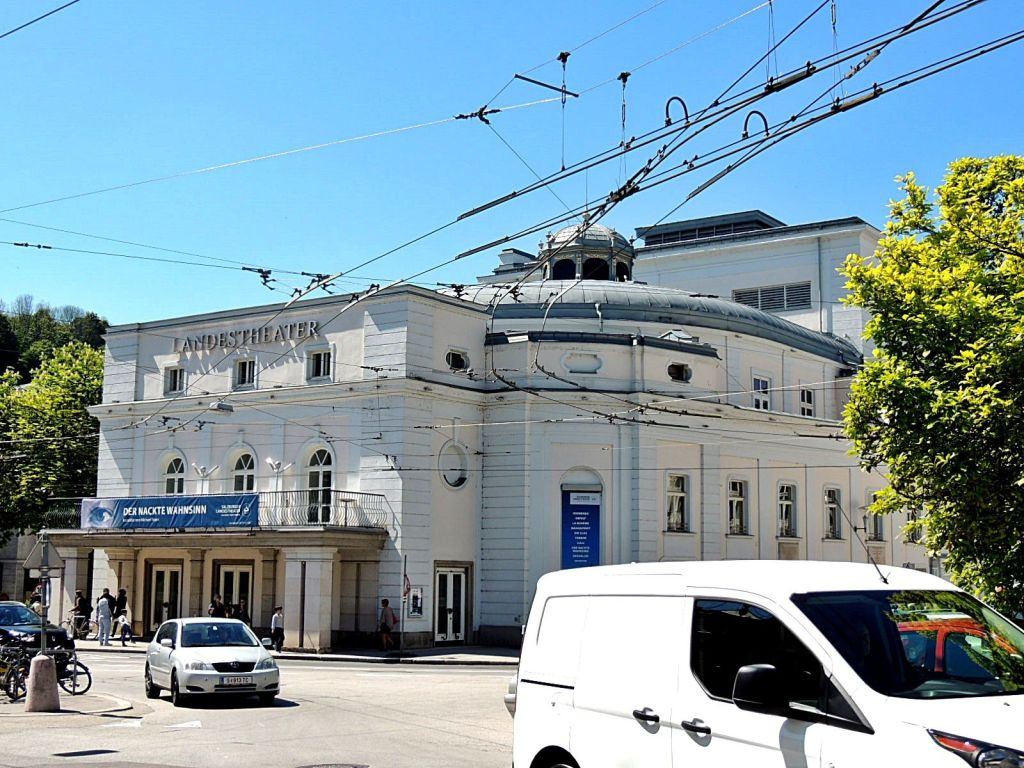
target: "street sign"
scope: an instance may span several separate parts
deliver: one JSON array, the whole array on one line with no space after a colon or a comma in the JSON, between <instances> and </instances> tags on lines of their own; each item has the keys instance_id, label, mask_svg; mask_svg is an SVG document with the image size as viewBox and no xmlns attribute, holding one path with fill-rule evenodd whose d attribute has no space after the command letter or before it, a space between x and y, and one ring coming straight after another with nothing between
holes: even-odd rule
<instances>
[{"instance_id":1,"label":"street sign","mask_svg":"<svg viewBox=\"0 0 1024 768\"><path fill-rule=\"evenodd\" d=\"M23 567L27 569L50 570L61 569L65 566L63 560L59 555L55 547L44 539L40 539L35 545L24 562Z\"/></svg>"}]
</instances>

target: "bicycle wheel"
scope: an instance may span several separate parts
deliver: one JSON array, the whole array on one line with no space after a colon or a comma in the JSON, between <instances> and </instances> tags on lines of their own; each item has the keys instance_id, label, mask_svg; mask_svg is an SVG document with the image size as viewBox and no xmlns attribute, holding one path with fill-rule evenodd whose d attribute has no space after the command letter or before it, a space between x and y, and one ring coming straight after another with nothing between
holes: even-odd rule
<instances>
[{"instance_id":1,"label":"bicycle wheel","mask_svg":"<svg viewBox=\"0 0 1024 768\"><path fill-rule=\"evenodd\" d=\"M58 681L60 685L64 690L73 695L80 695L86 693L91 686L92 680L91 674L86 666L77 660L68 662L65 672L59 676Z\"/></svg>"},{"instance_id":2,"label":"bicycle wheel","mask_svg":"<svg viewBox=\"0 0 1024 768\"><path fill-rule=\"evenodd\" d=\"M4 691L11 701L16 701L26 695L27 689L27 673L25 667L21 664L11 664L4 674L2 684Z\"/></svg>"}]
</instances>

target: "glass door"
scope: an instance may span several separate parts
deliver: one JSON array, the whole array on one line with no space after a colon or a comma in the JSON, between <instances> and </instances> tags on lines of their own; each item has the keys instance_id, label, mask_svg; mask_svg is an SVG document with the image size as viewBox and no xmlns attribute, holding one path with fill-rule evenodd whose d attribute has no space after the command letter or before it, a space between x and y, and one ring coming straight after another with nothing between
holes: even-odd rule
<instances>
[{"instance_id":1,"label":"glass door","mask_svg":"<svg viewBox=\"0 0 1024 768\"><path fill-rule=\"evenodd\" d=\"M151 591L149 598L149 614L151 618L151 628L156 629L164 620L180 617L180 590L182 569L180 565L154 565L152 571Z\"/></svg>"},{"instance_id":2,"label":"glass door","mask_svg":"<svg viewBox=\"0 0 1024 768\"><path fill-rule=\"evenodd\" d=\"M466 598L465 593L466 569L439 569L436 573L434 616L435 626L435 641L440 642L462 641L465 637L465 618Z\"/></svg>"},{"instance_id":3,"label":"glass door","mask_svg":"<svg viewBox=\"0 0 1024 768\"><path fill-rule=\"evenodd\" d=\"M243 600L251 607L252 565L222 565L220 568L219 593L222 597L224 604L237 611L239 603Z\"/></svg>"}]
</instances>

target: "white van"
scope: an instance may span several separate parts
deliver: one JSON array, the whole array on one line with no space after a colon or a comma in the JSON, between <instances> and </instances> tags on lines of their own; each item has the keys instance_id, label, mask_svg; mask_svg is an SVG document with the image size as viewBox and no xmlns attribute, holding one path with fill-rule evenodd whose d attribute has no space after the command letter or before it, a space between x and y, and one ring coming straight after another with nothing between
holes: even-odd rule
<instances>
[{"instance_id":1,"label":"white van","mask_svg":"<svg viewBox=\"0 0 1024 768\"><path fill-rule=\"evenodd\" d=\"M560 571L541 577L525 631L518 672L506 700L514 716L513 764L519 768L635 768L766 766L825 768L905 766L1024 767L1024 633L1011 622L950 583L921 572L871 564L760 561L639 564Z\"/></svg>"}]
</instances>

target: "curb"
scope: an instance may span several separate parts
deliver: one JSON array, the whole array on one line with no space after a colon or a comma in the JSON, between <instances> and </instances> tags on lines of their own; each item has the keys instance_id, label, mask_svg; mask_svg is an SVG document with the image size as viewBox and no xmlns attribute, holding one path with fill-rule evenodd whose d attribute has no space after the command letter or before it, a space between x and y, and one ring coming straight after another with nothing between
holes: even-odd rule
<instances>
[{"instance_id":1,"label":"curb","mask_svg":"<svg viewBox=\"0 0 1024 768\"><path fill-rule=\"evenodd\" d=\"M134 708L132 702L105 694L96 693L94 694L85 694L80 697L74 697L74 699L101 699L106 700L106 704L99 702L92 706L75 709L63 706L65 702L73 697L67 696L61 698L61 709L54 712L0 712L0 719L15 718L25 718L41 716L94 715L99 715L130 710Z\"/></svg>"}]
</instances>

